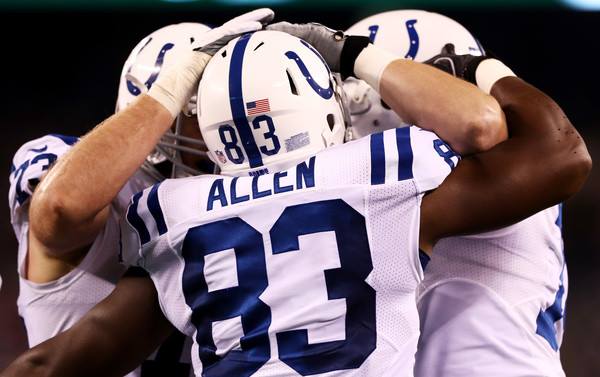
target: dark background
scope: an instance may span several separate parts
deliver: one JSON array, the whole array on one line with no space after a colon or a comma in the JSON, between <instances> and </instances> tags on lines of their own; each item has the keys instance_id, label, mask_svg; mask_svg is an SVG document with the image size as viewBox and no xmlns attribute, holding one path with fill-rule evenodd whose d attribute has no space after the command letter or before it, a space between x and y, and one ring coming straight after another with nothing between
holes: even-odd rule
<instances>
[{"instance_id":1,"label":"dark background","mask_svg":"<svg viewBox=\"0 0 600 377\"><path fill-rule=\"evenodd\" d=\"M195 21L216 25L247 9L230 7L215 9L175 10L163 8L142 10L125 8L81 11L0 11L1 61L0 82L0 167L4 166L6 174L0 194L7 197L9 167L13 154L22 143L47 133L82 135L113 112L121 66L134 45L148 33L167 24L185 21ZM456 19L478 37L486 49L501 57L517 74L546 92L558 102L584 137L593 157L600 162L599 67L600 49L597 39L600 35L600 13L578 12L557 8L521 8L513 10L505 8L470 10L430 8ZM598 251L600 245L599 204L597 199L600 186L599 169L595 169L583 190L566 204L564 234L570 281L566 320L567 330L561 353L568 376L600 376L600 319L598 315L600 286L596 281L600 271ZM26 348L26 340L21 322L16 313L16 300L18 289L16 270L16 243L9 220L9 213L6 209L1 219L0 239L4 246L0 253L0 274L4 281L0 294L0 369ZM287 7L275 8L278 20L303 21L317 21L342 30L375 11L341 6L323 9ZM544 161L539 161L540 169L544 168Z\"/></svg>"}]
</instances>

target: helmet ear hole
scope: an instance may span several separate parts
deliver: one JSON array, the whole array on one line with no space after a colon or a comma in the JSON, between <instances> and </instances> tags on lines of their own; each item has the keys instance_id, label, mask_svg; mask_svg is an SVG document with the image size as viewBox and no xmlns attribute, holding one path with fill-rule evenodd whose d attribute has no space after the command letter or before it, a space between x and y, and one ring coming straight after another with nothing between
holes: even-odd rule
<instances>
[{"instance_id":1,"label":"helmet ear hole","mask_svg":"<svg viewBox=\"0 0 600 377\"><path fill-rule=\"evenodd\" d=\"M326 115L328 116L326 117L330 130L333 131L335 124L335 118L334 114L330 114L332 113Z\"/></svg>"},{"instance_id":2,"label":"helmet ear hole","mask_svg":"<svg viewBox=\"0 0 600 377\"><path fill-rule=\"evenodd\" d=\"M293 95L298 95L297 87L296 86L289 72L289 70L286 70L286 72L290 87L290 89Z\"/></svg>"}]
</instances>

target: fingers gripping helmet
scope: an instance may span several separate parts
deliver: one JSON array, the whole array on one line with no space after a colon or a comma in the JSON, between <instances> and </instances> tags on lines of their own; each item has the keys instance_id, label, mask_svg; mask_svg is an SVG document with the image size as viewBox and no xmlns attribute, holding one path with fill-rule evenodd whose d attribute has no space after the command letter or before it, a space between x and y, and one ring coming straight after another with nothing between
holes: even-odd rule
<instances>
[{"instance_id":1,"label":"fingers gripping helmet","mask_svg":"<svg viewBox=\"0 0 600 377\"><path fill-rule=\"evenodd\" d=\"M425 61L441 53L442 48L449 43L454 44L456 54L470 54L478 56L484 54L483 48L470 32L457 22L440 14L418 10L398 10L381 13L365 18L349 28L345 34L368 36L372 43L402 58L412 59L419 62ZM348 140L356 139L369 134L391 128L406 125L395 112L391 110L381 99L378 93L363 81L353 78L349 78L344 83L343 88L348 101L351 123L346 136Z\"/></svg>"},{"instance_id":2,"label":"fingers gripping helmet","mask_svg":"<svg viewBox=\"0 0 600 377\"><path fill-rule=\"evenodd\" d=\"M196 23L182 23L166 26L152 33L140 41L130 54L125 63L122 70L116 107L116 112L125 108L141 94L147 92L155 82L163 68L176 61L179 56L196 40L202 37L210 28L202 24ZM181 170L187 174L196 174L201 173L181 163L180 152L186 152L199 155L206 154L203 150L205 146L202 141L180 135L182 117L176 119L175 131L169 131L163 136L155 149L147 158L142 168L156 179L161 180L166 177L156 168L160 164L170 162L171 176L176 176ZM189 115L195 113L196 105L196 99L194 95L184 112ZM183 143L194 146L194 148L179 145Z\"/></svg>"},{"instance_id":3,"label":"fingers gripping helmet","mask_svg":"<svg viewBox=\"0 0 600 377\"><path fill-rule=\"evenodd\" d=\"M337 86L328 67L314 48L304 41L284 33L275 31L260 31L253 34L246 34L233 40L216 54L205 69L198 91L198 114L200 129L208 149L209 156L220 168L222 173L228 175L255 175L284 170L326 147L343 142L345 127L341 102L338 98Z\"/></svg>"}]
</instances>

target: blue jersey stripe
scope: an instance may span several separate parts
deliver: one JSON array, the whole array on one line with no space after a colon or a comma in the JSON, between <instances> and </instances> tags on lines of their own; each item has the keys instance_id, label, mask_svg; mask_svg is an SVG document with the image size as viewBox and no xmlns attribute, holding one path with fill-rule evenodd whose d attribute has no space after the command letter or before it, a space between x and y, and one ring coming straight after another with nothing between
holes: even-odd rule
<instances>
[{"instance_id":1,"label":"blue jersey stripe","mask_svg":"<svg viewBox=\"0 0 600 377\"><path fill-rule=\"evenodd\" d=\"M132 202L129 207L127 213L126 217L128 222L135 228L139 236L141 244L143 245L150 241L150 235L146 226L144 222L141 218L138 213L138 204L140 199L142 195L142 191L133 196Z\"/></svg>"},{"instance_id":2,"label":"blue jersey stripe","mask_svg":"<svg viewBox=\"0 0 600 377\"><path fill-rule=\"evenodd\" d=\"M148 199L148 207L150 212L154 219L160 236L167 232L167 228L160 204L158 196L158 190L160 183L153 186L149 194Z\"/></svg>"},{"instance_id":3,"label":"blue jersey stripe","mask_svg":"<svg viewBox=\"0 0 600 377\"><path fill-rule=\"evenodd\" d=\"M412 169L413 161L413 153L411 145L410 134L410 127L405 127L401 128L396 128L396 139L399 156L398 169L398 179L399 181L413 178L413 173Z\"/></svg>"},{"instance_id":4,"label":"blue jersey stripe","mask_svg":"<svg viewBox=\"0 0 600 377\"><path fill-rule=\"evenodd\" d=\"M546 339L554 351L558 351L559 348L556 331L554 324L563 318L564 314L562 306L562 299L564 292L563 275L561 272L560 279L560 284L553 304L545 310L541 310L536 321L537 326L536 333Z\"/></svg>"},{"instance_id":5,"label":"blue jersey stripe","mask_svg":"<svg viewBox=\"0 0 600 377\"><path fill-rule=\"evenodd\" d=\"M419 249L419 260L423 271L425 271L426 268L431 259L428 254L423 251L424 250Z\"/></svg>"},{"instance_id":6,"label":"blue jersey stripe","mask_svg":"<svg viewBox=\"0 0 600 377\"><path fill-rule=\"evenodd\" d=\"M371 160L371 184L383 184L385 181L385 154L383 138L383 133L379 133L375 134L372 134L370 138Z\"/></svg>"},{"instance_id":7,"label":"blue jersey stripe","mask_svg":"<svg viewBox=\"0 0 600 377\"><path fill-rule=\"evenodd\" d=\"M250 167L255 168L263 165L262 158L253 136L252 131L248 122L245 111L243 94L242 89L242 79L243 59L247 44L252 34L246 34L241 36L235 45L232 54L229 73L229 93L230 103L234 124L240 137L244 150L249 159Z\"/></svg>"}]
</instances>

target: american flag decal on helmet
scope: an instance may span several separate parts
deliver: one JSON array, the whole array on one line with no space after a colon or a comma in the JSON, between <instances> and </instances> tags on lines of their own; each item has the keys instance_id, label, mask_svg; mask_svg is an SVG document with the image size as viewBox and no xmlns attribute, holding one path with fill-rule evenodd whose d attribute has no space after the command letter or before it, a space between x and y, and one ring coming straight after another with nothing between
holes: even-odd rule
<instances>
[{"instance_id":1,"label":"american flag decal on helmet","mask_svg":"<svg viewBox=\"0 0 600 377\"><path fill-rule=\"evenodd\" d=\"M254 115L262 113L269 112L270 111L270 107L269 100L265 98L266 99L261 99L259 100L246 103L247 113L248 116Z\"/></svg>"}]
</instances>

